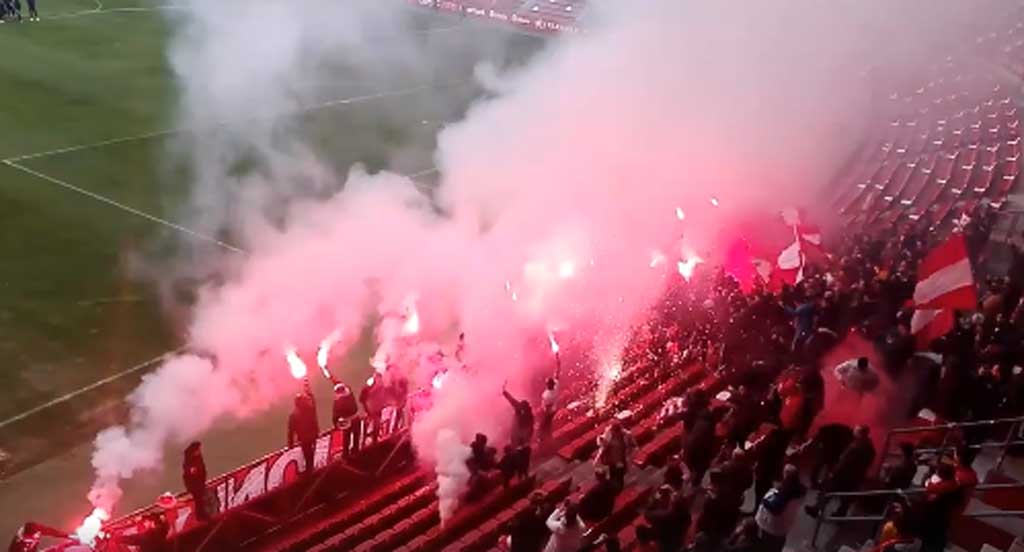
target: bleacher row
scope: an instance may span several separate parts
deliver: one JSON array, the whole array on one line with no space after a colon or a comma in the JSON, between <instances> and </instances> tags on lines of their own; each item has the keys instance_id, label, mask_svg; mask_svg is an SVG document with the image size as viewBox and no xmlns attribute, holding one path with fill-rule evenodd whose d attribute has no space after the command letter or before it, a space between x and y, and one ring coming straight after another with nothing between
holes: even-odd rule
<instances>
[{"instance_id":1,"label":"bleacher row","mask_svg":"<svg viewBox=\"0 0 1024 552\"><path fill-rule=\"evenodd\" d=\"M900 220L928 220L934 228L948 227L962 214L971 215L983 201L998 209L1003 207L1018 181L1021 170L1020 119L1011 87L1000 83L1005 77L986 65L993 62L1012 71L1017 80L1024 75L1024 10L1014 11L1016 20L1003 31L978 36L976 46L933 67L926 84L912 90L892 92L881 111L889 118L888 123L863 150L852 168L838 184L839 195L835 207L852 222L876 226L890 226Z\"/></svg>"},{"instance_id":2,"label":"bleacher row","mask_svg":"<svg viewBox=\"0 0 1024 552\"><path fill-rule=\"evenodd\" d=\"M506 526L530 506L526 496L538 487L553 501L569 496L573 486L571 480L563 477L541 482L536 475L505 488L494 489L480 499L462 506L444 526L440 525L435 477L432 472L417 469L394 477L370 495L352 503L292 540L278 544L272 549L283 551L309 550L314 551L350 550L355 551L479 551L492 550ZM563 409L556 417L548 449L569 463L578 463L594 455L597 438L612 417L617 415L624 426L632 431L639 447L633 459L638 467L658 466L678 450L682 437L680 424L659 424L659 410L666 399L699 386L714 394L723 386L722 381L696 364L683 368L639 363L626 371L614 384L605 408L595 411L587 408ZM613 534L628 530L648 498L647 488L628 488L617 499L615 512L596 529ZM565 391L567 396L594 396L594 382L582 382ZM539 465L545 457L536 454L534 465Z\"/></svg>"}]
</instances>

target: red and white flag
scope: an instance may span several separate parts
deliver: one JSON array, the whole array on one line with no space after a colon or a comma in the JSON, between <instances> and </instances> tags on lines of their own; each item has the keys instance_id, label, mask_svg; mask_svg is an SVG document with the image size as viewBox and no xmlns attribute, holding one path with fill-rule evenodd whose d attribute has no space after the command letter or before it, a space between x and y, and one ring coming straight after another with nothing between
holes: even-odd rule
<instances>
[{"instance_id":1,"label":"red and white flag","mask_svg":"<svg viewBox=\"0 0 1024 552\"><path fill-rule=\"evenodd\" d=\"M776 263L778 268L777 273L772 275L784 283L792 285L800 282L803 278L803 270L809 260L820 259L824 254L822 247L822 235L820 229L814 225L801 222L797 219L789 219L784 214L784 219L788 222L792 222L794 241L780 253Z\"/></svg>"},{"instance_id":2,"label":"red and white flag","mask_svg":"<svg viewBox=\"0 0 1024 552\"><path fill-rule=\"evenodd\" d=\"M930 252L922 261L918 270L918 280L913 297L913 303L915 310L911 323L911 332L915 335L918 345L923 347L952 330L954 323L953 310L974 310L977 305L977 293L965 240L962 234L955 234Z\"/></svg>"}]
</instances>

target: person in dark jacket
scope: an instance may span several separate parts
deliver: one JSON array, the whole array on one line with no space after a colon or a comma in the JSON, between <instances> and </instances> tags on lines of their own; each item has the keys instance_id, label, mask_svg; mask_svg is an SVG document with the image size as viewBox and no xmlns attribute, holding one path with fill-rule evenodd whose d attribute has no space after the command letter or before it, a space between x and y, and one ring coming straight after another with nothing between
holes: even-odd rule
<instances>
[{"instance_id":1,"label":"person in dark jacket","mask_svg":"<svg viewBox=\"0 0 1024 552\"><path fill-rule=\"evenodd\" d=\"M358 418L359 408L355 397L350 388L342 382L334 381L334 397L332 405L332 421L335 428L341 431L345 454L348 455L357 450L361 433L359 429L360 423Z\"/></svg>"},{"instance_id":2,"label":"person in dark jacket","mask_svg":"<svg viewBox=\"0 0 1024 552\"><path fill-rule=\"evenodd\" d=\"M668 461L663 476L663 484L668 485L677 493L683 491L684 483L684 473L682 467L682 458L678 455L673 455Z\"/></svg>"},{"instance_id":3,"label":"person in dark jacket","mask_svg":"<svg viewBox=\"0 0 1024 552\"><path fill-rule=\"evenodd\" d=\"M289 417L287 445L290 449L298 444L301 448L305 462L304 473L308 474L312 473L314 465L314 456L316 440L319 434L319 427L314 404L311 396L307 394L299 394L295 397L293 409Z\"/></svg>"},{"instance_id":4,"label":"person in dark jacket","mask_svg":"<svg viewBox=\"0 0 1024 552\"><path fill-rule=\"evenodd\" d=\"M740 516L741 503L724 491L725 483L721 474L718 470L712 470L709 479L709 484L703 507L696 523L697 531L705 534L714 543L719 543L728 536L735 526Z\"/></svg>"},{"instance_id":5,"label":"person in dark jacket","mask_svg":"<svg viewBox=\"0 0 1024 552\"><path fill-rule=\"evenodd\" d=\"M914 446L910 443L905 442L900 444L901 456L896 462L886 464L882 467L881 474L882 486L886 489L908 489L912 484L917 472L917 466Z\"/></svg>"},{"instance_id":6,"label":"person in dark jacket","mask_svg":"<svg viewBox=\"0 0 1024 552\"><path fill-rule=\"evenodd\" d=\"M518 448L531 445L534 429L534 417L531 405L528 400L520 400L516 398L503 388L502 393L514 410L514 423L511 438L512 443L514 447Z\"/></svg>"},{"instance_id":7,"label":"person in dark jacket","mask_svg":"<svg viewBox=\"0 0 1024 552\"><path fill-rule=\"evenodd\" d=\"M548 539L549 533L546 521L551 512L551 508L547 503L542 492L536 491L529 496L529 508L511 522L509 528L509 552L540 552L544 547Z\"/></svg>"},{"instance_id":8,"label":"person in dark jacket","mask_svg":"<svg viewBox=\"0 0 1024 552\"><path fill-rule=\"evenodd\" d=\"M684 431L691 432L699 419L708 409L710 404L710 400L706 391L700 388L695 388L686 395L684 403L684 408L682 416L682 423Z\"/></svg>"},{"instance_id":9,"label":"person in dark jacket","mask_svg":"<svg viewBox=\"0 0 1024 552\"><path fill-rule=\"evenodd\" d=\"M948 539L949 527L960 512L959 505L963 503L964 493L963 486L956 481L956 473L955 468L952 464L940 463L934 476L926 483L924 500L919 509L921 531L922 552L944 552Z\"/></svg>"},{"instance_id":10,"label":"person in dark jacket","mask_svg":"<svg viewBox=\"0 0 1024 552\"><path fill-rule=\"evenodd\" d=\"M118 538L119 543L130 545L138 548L139 552L166 552L170 550L168 539L170 527L164 516L158 513L152 513L143 518L139 533Z\"/></svg>"},{"instance_id":11,"label":"person in dark jacket","mask_svg":"<svg viewBox=\"0 0 1024 552\"><path fill-rule=\"evenodd\" d=\"M511 443L516 452L517 461L515 465L517 474L523 477L528 477L532 453L532 444L535 420L531 404L526 400L520 400L516 398L503 388L502 393L514 410L514 422L511 437Z\"/></svg>"},{"instance_id":12,"label":"person in dark jacket","mask_svg":"<svg viewBox=\"0 0 1024 552\"><path fill-rule=\"evenodd\" d=\"M824 485L822 497L827 493L840 492L851 492L860 490L874 461L876 454L875 448L869 436L869 429L865 426L857 426L854 430L854 440L843 452L835 468ZM834 515L838 516L845 516L852 503L851 499L843 498ZM815 518L820 512L822 505L819 501L818 505L805 507L808 514Z\"/></svg>"},{"instance_id":13,"label":"person in dark jacket","mask_svg":"<svg viewBox=\"0 0 1024 552\"><path fill-rule=\"evenodd\" d=\"M692 430L685 435L682 453L682 459L690 473L692 483L695 487L701 485L705 474L715 456L715 422L710 412L703 412L694 425Z\"/></svg>"},{"instance_id":14,"label":"person in dark jacket","mask_svg":"<svg viewBox=\"0 0 1024 552\"><path fill-rule=\"evenodd\" d=\"M783 429L774 426L768 433L757 447L756 452L756 462L754 468L755 512L765 495L782 475L782 471L785 464L786 453L790 440L790 435Z\"/></svg>"},{"instance_id":15,"label":"person in dark jacket","mask_svg":"<svg viewBox=\"0 0 1024 552\"><path fill-rule=\"evenodd\" d=\"M809 447L814 457L814 463L811 473L811 485L816 488L822 483L823 477L832 471L846 447L854 440L853 428L847 425L839 423L833 423L820 426L811 441L805 446Z\"/></svg>"},{"instance_id":16,"label":"person in dark jacket","mask_svg":"<svg viewBox=\"0 0 1024 552\"><path fill-rule=\"evenodd\" d=\"M188 445L184 452L182 471L183 484L193 499L195 516L198 521L205 521L211 518L207 507L206 490L207 471L201 449L201 445L197 440Z\"/></svg>"},{"instance_id":17,"label":"person in dark jacket","mask_svg":"<svg viewBox=\"0 0 1024 552\"><path fill-rule=\"evenodd\" d=\"M685 500L676 493L668 485L664 485L659 488L644 512L645 526L640 526L652 536L660 552L674 552L678 550L690 525L690 516Z\"/></svg>"},{"instance_id":18,"label":"person in dark jacket","mask_svg":"<svg viewBox=\"0 0 1024 552\"><path fill-rule=\"evenodd\" d=\"M579 502L579 512L580 518L589 523L595 523L604 519L613 512L616 497L619 491L618 487L610 478L607 469L600 465L595 471L596 482L582 497Z\"/></svg>"}]
</instances>

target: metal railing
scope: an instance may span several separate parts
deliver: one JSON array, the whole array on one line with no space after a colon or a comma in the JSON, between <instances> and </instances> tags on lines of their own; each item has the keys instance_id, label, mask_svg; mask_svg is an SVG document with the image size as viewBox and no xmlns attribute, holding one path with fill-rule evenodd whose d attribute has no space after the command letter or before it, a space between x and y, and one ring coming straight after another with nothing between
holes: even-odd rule
<instances>
[{"instance_id":1,"label":"metal railing","mask_svg":"<svg viewBox=\"0 0 1024 552\"><path fill-rule=\"evenodd\" d=\"M975 427L997 427L1005 424L1008 425L1006 437L1002 442L985 442L965 446L970 449L979 451L988 448L1002 448L1000 455L993 469L999 470L1010 447L1024 444L1024 416L968 422L959 422L916 427L896 428L889 431L886 436L882 449L882 461L879 467L884 463L884 459L897 453L889 450L895 436L919 433L929 433L942 432L942 439L939 447L916 449L917 454L938 453L955 450L956 447L947 444L951 435L957 430Z\"/></svg>"},{"instance_id":2,"label":"metal railing","mask_svg":"<svg viewBox=\"0 0 1024 552\"><path fill-rule=\"evenodd\" d=\"M862 522L871 522L880 523L886 519L884 515L864 516L825 516L825 508L833 499L848 498L862 498L886 496L910 496L923 494L928 491L922 487L915 487L906 489L862 491L852 492L838 492L826 494L820 502L821 510L817 517L811 541L811 547L816 549L821 526L825 522L839 523ZM989 518L1020 517L1024 516L1024 510L989 510L991 511L967 512L963 513L962 516L972 518ZM1009 489L1024 489L1024 483L1020 482L1004 483L981 484L973 488L975 492L980 491Z\"/></svg>"},{"instance_id":3,"label":"metal railing","mask_svg":"<svg viewBox=\"0 0 1024 552\"><path fill-rule=\"evenodd\" d=\"M977 427L991 427L1008 426L1005 438L999 441L988 441L976 444L961 445L969 449L978 450L997 448L1002 449L992 471L999 471L1011 446L1024 445L1024 416L969 422L959 422L916 427L896 428L889 431L884 441L879 470L887 457L899 453L889 450L895 437L902 435L942 432L942 439L937 447L915 449L915 453L920 455L939 454L954 450L959 447L948 444L951 435L962 429ZM826 493L818 502L821 509L817 517L811 541L811 547L816 549L822 523L882 522L885 518L881 515L869 516L825 516L825 509L834 499L849 498L855 499L886 496L908 496L924 494L926 490L921 486L908 489L882 490ZM973 518L995 518L1024 516L1024 511L991 510L993 511L967 512L963 516ZM981 484L975 487L974 491L1024 488L1024 483L1001 483Z\"/></svg>"}]
</instances>

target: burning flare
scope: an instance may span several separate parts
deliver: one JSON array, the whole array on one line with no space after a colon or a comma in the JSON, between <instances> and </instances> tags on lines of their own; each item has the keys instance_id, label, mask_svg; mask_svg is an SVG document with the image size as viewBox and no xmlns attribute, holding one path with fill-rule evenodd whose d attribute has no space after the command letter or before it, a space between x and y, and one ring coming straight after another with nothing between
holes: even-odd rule
<instances>
[{"instance_id":1,"label":"burning flare","mask_svg":"<svg viewBox=\"0 0 1024 552\"><path fill-rule=\"evenodd\" d=\"M684 259L678 262L677 267L681 276L688 282L692 279L696 266L704 262L703 259L696 255L692 254L687 254Z\"/></svg>"},{"instance_id":2,"label":"burning flare","mask_svg":"<svg viewBox=\"0 0 1024 552\"><path fill-rule=\"evenodd\" d=\"M438 371L433 377L431 384L434 389L441 389L446 378L448 374L447 370Z\"/></svg>"},{"instance_id":3,"label":"burning flare","mask_svg":"<svg viewBox=\"0 0 1024 552\"><path fill-rule=\"evenodd\" d=\"M559 345L554 336L553 331L549 330L548 333L548 337L552 353L557 355L560 351Z\"/></svg>"},{"instance_id":4,"label":"burning flare","mask_svg":"<svg viewBox=\"0 0 1024 552\"><path fill-rule=\"evenodd\" d=\"M296 379L302 379L306 377L307 373L307 368L303 360L298 355L296 351L293 347L288 347L285 352L285 357L289 367L292 377Z\"/></svg>"},{"instance_id":5,"label":"burning flare","mask_svg":"<svg viewBox=\"0 0 1024 552\"><path fill-rule=\"evenodd\" d=\"M403 328L403 333L407 335L416 335L420 330L420 321L415 297L411 297L407 302L406 311L406 319Z\"/></svg>"},{"instance_id":6,"label":"burning flare","mask_svg":"<svg viewBox=\"0 0 1024 552\"><path fill-rule=\"evenodd\" d=\"M325 378L330 379L332 378L331 374L328 368L328 363L331 348L341 339L341 329L336 329L321 341L317 354L317 362Z\"/></svg>"},{"instance_id":7,"label":"burning flare","mask_svg":"<svg viewBox=\"0 0 1024 552\"><path fill-rule=\"evenodd\" d=\"M80 526L75 529L74 535L81 543L91 547L96 543L97 537L102 536L102 524L110 518L110 514L101 508L95 508L90 515L85 518Z\"/></svg>"}]
</instances>

